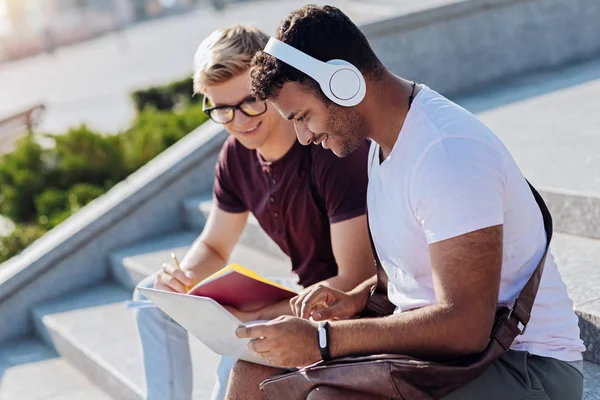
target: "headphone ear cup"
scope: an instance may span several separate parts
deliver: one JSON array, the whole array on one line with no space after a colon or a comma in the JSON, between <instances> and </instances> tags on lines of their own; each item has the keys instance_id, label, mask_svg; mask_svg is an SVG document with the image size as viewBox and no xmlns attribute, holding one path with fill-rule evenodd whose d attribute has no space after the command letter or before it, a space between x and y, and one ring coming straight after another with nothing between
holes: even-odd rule
<instances>
[{"instance_id":1,"label":"headphone ear cup","mask_svg":"<svg viewBox=\"0 0 600 400\"><path fill-rule=\"evenodd\" d=\"M345 60L329 60L326 64L335 65L336 69L332 71L328 82L319 82L325 94L336 104L349 107L359 104L363 99L366 93L366 86L364 78L361 72L353 65ZM326 88L322 87L326 84Z\"/></svg>"}]
</instances>

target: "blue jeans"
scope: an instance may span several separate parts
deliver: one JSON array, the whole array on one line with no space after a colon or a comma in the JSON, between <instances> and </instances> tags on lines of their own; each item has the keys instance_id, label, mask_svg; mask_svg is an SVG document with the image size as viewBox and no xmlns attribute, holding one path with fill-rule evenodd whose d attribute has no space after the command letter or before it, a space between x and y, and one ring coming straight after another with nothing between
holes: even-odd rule
<instances>
[{"instance_id":1,"label":"blue jeans","mask_svg":"<svg viewBox=\"0 0 600 400\"><path fill-rule=\"evenodd\" d=\"M138 328L142 346L145 373L147 385L147 400L191 400L193 387L193 372L187 331L158 308L142 308L135 311ZM236 360L230 357L222 357L217 372L217 380L211 396L211 400L221 400L225 398L230 372L232 367ZM152 288L156 276L150 276L142 281L139 286ZM133 296L134 301L146 300L136 289Z\"/></svg>"}]
</instances>

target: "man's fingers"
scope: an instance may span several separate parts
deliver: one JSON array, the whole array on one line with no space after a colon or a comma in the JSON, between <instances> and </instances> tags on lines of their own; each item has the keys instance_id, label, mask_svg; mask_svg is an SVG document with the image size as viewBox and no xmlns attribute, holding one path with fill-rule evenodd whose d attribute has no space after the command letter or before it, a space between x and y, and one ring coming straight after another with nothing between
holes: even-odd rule
<instances>
[{"instance_id":1,"label":"man's fingers","mask_svg":"<svg viewBox=\"0 0 600 400\"><path fill-rule=\"evenodd\" d=\"M292 312L295 316L295 312L296 302L297 304L299 297L300 299L300 295L298 295L290 299L289 304Z\"/></svg>"},{"instance_id":2,"label":"man's fingers","mask_svg":"<svg viewBox=\"0 0 600 400\"><path fill-rule=\"evenodd\" d=\"M166 275L163 275L163 282L168 286L174 291L178 293L186 293L186 286L174 277L170 275Z\"/></svg>"},{"instance_id":3,"label":"man's fingers","mask_svg":"<svg viewBox=\"0 0 600 400\"><path fill-rule=\"evenodd\" d=\"M311 289L303 291L297 296L293 306L292 309L292 313L293 311L294 315L300 317L301 310L303 301L314 289L315 288L311 288Z\"/></svg>"},{"instance_id":4,"label":"man's fingers","mask_svg":"<svg viewBox=\"0 0 600 400\"><path fill-rule=\"evenodd\" d=\"M192 271L187 271L185 272L179 269L174 266L167 264L163 264L163 272L175 278L185 286L191 285L192 281L191 277L194 275Z\"/></svg>"},{"instance_id":5,"label":"man's fingers","mask_svg":"<svg viewBox=\"0 0 600 400\"><path fill-rule=\"evenodd\" d=\"M257 325L245 326L240 326L236 331L236 336L239 338L248 338L257 339L263 337L269 337L270 329L267 324L255 324Z\"/></svg>"},{"instance_id":6,"label":"man's fingers","mask_svg":"<svg viewBox=\"0 0 600 400\"><path fill-rule=\"evenodd\" d=\"M313 313L312 317L314 321L322 321L337 318L345 318L341 313L341 307L336 304L329 307L323 308Z\"/></svg>"},{"instance_id":7,"label":"man's fingers","mask_svg":"<svg viewBox=\"0 0 600 400\"><path fill-rule=\"evenodd\" d=\"M299 317L306 319L310 317L312 312L315 307L320 306L328 306L327 301L330 297L328 293L330 288L322 287L318 287L303 299Z\"/></svg>"},{"instance_id":8,"label":"man's fingers","mask_svg":"<svg viewBox=\"0 0 600 400\"><path fill-rule=\"evenodd\" d=\"M271 344L269 339L254 339L249 342L248 347L252 352L260 354L261 353L265 353L269 352L271 348Z\"/></svg>"}]
</instances>

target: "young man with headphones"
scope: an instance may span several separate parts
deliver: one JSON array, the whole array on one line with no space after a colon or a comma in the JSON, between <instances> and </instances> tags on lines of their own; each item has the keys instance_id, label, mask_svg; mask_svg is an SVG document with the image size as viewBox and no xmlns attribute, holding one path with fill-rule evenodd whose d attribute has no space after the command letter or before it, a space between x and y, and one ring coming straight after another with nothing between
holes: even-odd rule
<instances>
[{"instance_id":1,"label":"young man with headphones","mask_svg":"<svg viewBox=\"0 0 600 400\"><path fill-rule=\"evenodd\" d=\"M297 142L293 123L285 119L267 102L257 100L251 96L248 72L253 55L265 46L269 37L252 26L236 25L213 32L199 47L194 61L194 89L205 96L204 111L231 134L223 146L215 169L214 202L204 230L181 262L181 271L172 265L167 265L140 285L176 292L181 292L224 267L245 226L251 211L264 230L290 258L293 270L298 276L300 286L308 287L318 283L347 291L375 273L372 253L369 247L365 213L368 143L364 141L352 156L342 161L328 151L316 146L306 148ZM146 308L137 310L137 319L143 349L148 399L173 400L192 399L192 369L187 332L157 308ZM241 321L269 320L292 312L289 301L256 310L232 310ZM213 399L221 399L224 395L232 361L224 359L219 367L218 381L213 393ZM141 295L136 291L135 300L141 300Z\"/></svg>"},{"instance_id":2,"label":"young man with headphones","mask_svg":"<svg viewBox=\"0 0 600 400\"><path fill-rule=\"evenodd\" d=\"M430 360L467 360L498 344L490 339L498 305L507 306L507 320L518 327L509 343L479 376L443 398L448 399L582 399L582 344L575 312L550 251L546 254L552 226L506 147L491 131L467 111L427 87L394 75L382 65L358 27L336 7L304 6L284 19L262 53L256 53L251 71L252 92L257 98L271 101L280 113L294 123L301 144L320 144L340 157L350 157L366 137L373 140L369 157L368 216L374 246L387 279L387 294L394 314L379 318L356 318L366 306L378 280L371 278L349 292L318 286L303 294L294 304L295 317L283 317L268 323L238 328L237 336L252 339L248 347L273 365L288 368L310 365L318 361L358 355L395 354ZM412 388L399 395L363 394L347 387L364 389L391 385L389 380L373 378L364 365L365 375L355 374L359 382L350 382L343 374L350 360L328 375L317 366L294 375L296 384L286 386L290 394L315 377L330 377L321 381L323 386L309 389L308 399L378 399L394 397L421 399ZM228 392L228 399L264 399L257 385L281 370L239 361L234 368ZM543 266L539 287L528 300L534 306L528 310L514 300L530 286L524 284L541 270ZM285 374L265 386L287 381ZM346 386L334 386L343 379Z\"/></svg>"}]
</instances>

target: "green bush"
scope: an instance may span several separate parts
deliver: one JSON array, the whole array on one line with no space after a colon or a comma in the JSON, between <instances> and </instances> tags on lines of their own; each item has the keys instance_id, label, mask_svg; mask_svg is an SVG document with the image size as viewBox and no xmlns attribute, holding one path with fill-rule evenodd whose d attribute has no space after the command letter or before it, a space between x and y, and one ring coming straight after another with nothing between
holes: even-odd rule
<instances>
[{"instance_id":1,"label":"green bush","mask_svg":"<svg viewBox=\"0 0 600 400\"><path fill-rule=\"evenodd\" d=\"M54 188L48 189L35 198L35 203L37 214L37 221L40 226L47 230L51 229L63 221L83 207L106 192L106 188L85 183L74 185L68 192L60 189Z\"/></svg>"},{"instance_id":2,"label":"green bush","mask_svg":"<svg viewBox=\"0 0 600 400\"><path fill-rule=\"evenodd\" d=\"M80 183L82 184L77 184L72 187L68 194L68 202L70 206L71 211L74 212L78 211L78 210L91 202L98 197L104 194L107 190L103 187L97 186L85 183Z\"/></svg>"},{"instance_id":3,"label":"green bush","mask_svg":"<svg viewBox=\"0 0 600 400\"><path fill-rule=\"evenodd\" d=\"M123 152L127 169L133 171L139 168L207 120L207 116L202 110L200 106L191 106L183 112L161 111L151 108L145 109L138 114L131 128L123 134Z\"/></svg>"},{"instance_id":4,"label":"green bush","mask_svg":"<svg viewBox=\"0 0 600 400\"><path fill-rule=\"evenodd\" d=\"M36 240L42 236L46 232L44 228L34 225L17 225L14 231L8 236L4 237L0 237L0 263L1 263L18 254Z\"/></svg>"},{"instance_id":5,"label":"green bush","mask_svg":"<svg viewBox=\"0 0 600 400\"><path fill-rule=\"evenodd\" d=\"M138 90L132 93L132 98L139 112L147 108L153 108L157 110L172 110L179 105L183 105L196 103L203 99L201 96L194 96L193 85L193 79L190 77L163 86L153 87L142 90Z\"/></svg>"},{"instance_id":6,"label":"green bush","mask_svg":"<svg viewBox=\"0 0 600 400\"><path fill-rule=\"evenodd\" d=\"M55 163L55 179L53 183L57 188L67 189L80 182L84 182L100 186L109 186L123 179L132 172L126 169L123 158L122 135L108 135L92 131L85 124L77 128L71 129L64 135L54 137L55 143L55 148L49 152Z\"/></svg>"},{"instance_id":7,"label":"green bush","mask_svg":"<svg viewBox=\"0 0 600 400\"><path fill-rule=\"evenodd\" d=\"M34 198L43 190L46 183L47 173L47 169L43 161L43 152L41 147L30 139L27 139L19 143L15 151L4 156L0 161L0 213L14 221L23 221L30 220L32 215L35 215L35 211Z\"/></svg>"},{"instance_id":8,"label":"green bush","mask_svg":"<svg viewBox=\"0 0 600 400\"><path fill-rule=\"evenodd\" d=\"M68 194L66 191L55 188L51 188L46 190L36 197L34 201L37 213L38 221L44 221L56 214L62 213L68 207Z\"/></svg>"},{"instance_id":9,"label":"green bush","mask_svg":"<svg viewBox=\"0 0 600 400\"><path fill-rule=\"evenodd\" d=\"M125 131L112 135L93 131L85 125L70 129L64 135L48 136L54 138L55 146L51 148L43 148L30 139L20 142L14 152L0 158L0 214L8 217L19 226L10 237L0 238L0 262L17 253L48 230L54 227L135 171L207 120L206 116L196 98L191 99L191 78L165 86L137 92L134 97L140 110L130 128Z\"/></svg>"}]
</instances>

